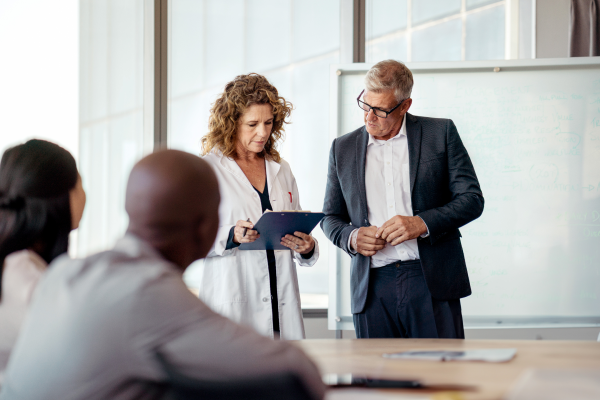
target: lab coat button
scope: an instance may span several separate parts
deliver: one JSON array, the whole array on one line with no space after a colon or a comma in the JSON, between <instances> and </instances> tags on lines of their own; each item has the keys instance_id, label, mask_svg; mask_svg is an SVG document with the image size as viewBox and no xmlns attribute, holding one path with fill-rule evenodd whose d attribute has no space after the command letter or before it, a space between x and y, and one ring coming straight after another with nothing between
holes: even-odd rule
<instances>
[{"instance_id":1,"label":"lab coat button","mask_svg":"<svg viewBox=\"0 0 600 400\"><path fill-rule=\"evenodd\" d=\"M268 298L266 297L265 297L261 300L264 302L268 302Z\"/></svg>"}]
</instances>

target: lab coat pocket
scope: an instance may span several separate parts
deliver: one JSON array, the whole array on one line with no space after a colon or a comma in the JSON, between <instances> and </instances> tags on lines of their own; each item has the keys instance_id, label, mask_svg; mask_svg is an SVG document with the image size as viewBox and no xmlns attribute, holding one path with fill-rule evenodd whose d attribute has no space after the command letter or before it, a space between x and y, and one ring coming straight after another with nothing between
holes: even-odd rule
<instances>
[{"instance_id":1,"label":"lab coat pocket","mask_svg":"<svg viewBox=\"0 0 600 400\"><path fill-rule=\"evenodd\" d=\"M218 265L215 265L215 271L213 271L215 276L213 293L217 304L230 303L238 303L247 302L247 260L249 251L240 251L236 249L231 256L219 257Z\"/></svg>"},{"instance_id":2,"label":"lab coat pocket","mask_svg":"<svg viewBox=\"0 0 600 400\"><path fill-rule=\"evenodd\" d=\"M291 201L291 196L288 194L287 189L283 188L277 178L273 183L272 191L270 196L271 198L271 203L273 211L292 210Z\"/></svg>"},{"instance_id":3,"label":"lab coat pocket","mask_svg":"<svg viewBox=\"0 0 600 400\"><path fill-rule=\"evenodd\" d=\"M295 210L296 207L294 207L293 202L293 195L290 187L289 189L290 191L285 192L284 195L284 199L285 209L288 210Z\"/></svg>"}]
</instances>

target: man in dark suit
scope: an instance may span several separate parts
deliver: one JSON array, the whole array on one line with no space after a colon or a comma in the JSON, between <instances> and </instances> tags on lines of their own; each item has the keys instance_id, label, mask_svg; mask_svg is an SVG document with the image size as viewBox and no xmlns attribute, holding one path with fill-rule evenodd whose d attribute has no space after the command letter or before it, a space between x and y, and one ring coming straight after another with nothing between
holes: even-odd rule
<instances>
[{"instance_id":1,"label":"man in dark suit","mask_svg":"<svg viewBox=\"0 0 600 400\"><path fill-rule=\"evenodd\" d=\"M413 83L412 73L403 63L388 59L375 65L365 76L365 90L357 98L358 106L364 110L365 126L334 140L331 146L327 185L321 227L330 240L352 257L351 270L352 311L357 338L464 338L460 299L472 294L458 228L479 217L483 211L484 199L471 161L452 120L413 116L407 112L412 104L411 94Z\"/></svg>"}]
</instances>

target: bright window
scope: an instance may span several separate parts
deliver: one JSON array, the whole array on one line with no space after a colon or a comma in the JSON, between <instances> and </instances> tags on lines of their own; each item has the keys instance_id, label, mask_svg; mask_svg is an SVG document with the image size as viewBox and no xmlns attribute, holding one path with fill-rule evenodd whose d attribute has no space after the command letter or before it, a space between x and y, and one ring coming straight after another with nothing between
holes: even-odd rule
<instances>
[{"instance_id":1,"label":"bright window","mask_svg":"<svg viewBox=\"0 0 600 400\"><path fill-rule=\"evenodd\" d=\"M210 107L225 85L237 75L254 72L263 74L276 86L280 94L294 104L290 125L286 126L285 142L281 150L283 157L290 163L298 184L302 208L319 212L323 205L329 149L329 65L339 62L340 32L340 1L298 0L239 0L235 1L207 0L171 0L170 75L171 89L169 101L169 146L196 154L200 153L200 138L206 133ZM318 263L310 268L298 268L299 283L303 298L303 307L327 307L329 241L318 227L312 232L320 244L321 255ZM194 266L186 274L187 285L194 286Z\"/></svg>"},{"instance_id":2,"label":"bright window","mask_svg":"<svg viewBox=\"0 0 600 400\"><path fill-rule=\"evenodd\" d=\"M505 59L505 17L506 1L490 0L366 0L366 62L377 62L391 57L406 62Z\"/></svg>"},{"instance_id":3,"label":"bright window","mask_svg":"<svg viewBox=\"0 0 600 400\"><path fill-rule=\"evenodd\" d=\"M128 221L124 208L125 188L129 173L135 162L152 149L152 143L144 139L144 2L140 0L107 0L103 1L81 1L80 18L81 64L80 79L80 127L81 171L88 200L79 231L78 256L84 256L110 248L124 234Z\"/></svg>"},{"instance_id":4,"label":"bright window","mask_svg":"<svg viewBox=\"0 0 600 400\"><path fill-rule=\"evenodd\" d=\"M0 0L0 53L2 57L0 64L0 119L2 123L2 130L0 136L0 154L7 148L33 138L50 140L66 148L77 158L78 154L78 91L79 37L78 33L79 11L78 0L68 0L57 2L50 2L46 0Z\"/></svg>"}]
</instances>

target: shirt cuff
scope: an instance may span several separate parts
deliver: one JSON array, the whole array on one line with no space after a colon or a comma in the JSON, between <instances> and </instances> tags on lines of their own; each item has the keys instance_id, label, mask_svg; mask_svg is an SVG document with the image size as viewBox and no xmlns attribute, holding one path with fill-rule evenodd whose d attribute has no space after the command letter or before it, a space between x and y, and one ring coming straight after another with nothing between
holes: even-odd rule
<instances>
[{"instance_id":1,"label":"shirt cuff","mask_svg":"<svg viewBox=\"0 0 600 400\"><path fill-rule=\"evenodd\" d=\"M238 243L234 242L234 232L235 226L233 226L230 230L226 246L226 250L228 250L239 247L240 245L240 243Z\"/></svg>"},{"instance_id":2,"label":"shirt cuff","mask_svg":"<svg viewBox=\"0 0 600 400\"><path fill-rule=\"evenodd\" d=\"M301 257L304 259L310 259L314 255L316 244L315 245L312 250L308 253L305 254L301 254Z\"/></svg>"},{"instance_id":3,"label":"shirt cuff","mask_svg":"<svg viewBox=\"0 0 600 400\"><path fill-rule=\"evenodd\" d=\"M357 242L358 229L354 229L349 236L348 243L348 249L351 254L357 254L356 248Z\"/></svg>"},{"instance_id":4,"label":"shirt cuff","mask_svg":"<svg viewBox=\"0 0 600 400\"><path fill-rule=\"evenodd\" d=\"M419 236L422 238L426 238L429 237L430 234L429 229L427 226L426 222L420 217L418 218L421 218L423 222L426 226L427 230L427 232Z\"/></svg>"}]
</instances>

